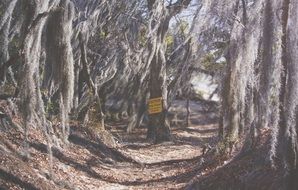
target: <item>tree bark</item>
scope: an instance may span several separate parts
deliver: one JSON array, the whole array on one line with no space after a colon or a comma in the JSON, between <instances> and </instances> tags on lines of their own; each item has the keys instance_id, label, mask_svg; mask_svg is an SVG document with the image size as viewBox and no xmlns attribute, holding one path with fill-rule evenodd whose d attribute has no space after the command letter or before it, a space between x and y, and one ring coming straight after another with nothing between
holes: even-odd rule
<instances>
[{"instance_id":1,"label":"tree bark","mask_svg":"<svg viewBox=\"0 0 298 190\"><path fill-rule=\"evenodd\" d=\"M297 53L298 43L298 6L298 1L290 1L289 8L289 13L287 29L287 46L288 66L288 76L286 100L285 105L288 109L285 111L286 119L286 129L283 135L283 153L284 159L286 166L286 177L285 181L286 189L291 190L295 190L298 186L298 140L297 136L298 130L298 87L297 83L298 79L298 57Z\"/></svg>"},{"instance_id":2,"label":"tree bark","mask_svg":"<svg viewBox=\"0 0 298 190\"><path fill-rule=\"evenodd\" d=\"M157 55L155 55L151 64L149 88L150 94L150 99L162 97L162 112L149 115L149 126L147 136L147 138L152 139L156 142L168 141L171 140L170 128L169 124L167 120L167 93L165 63L160 63L159 64Z\"/></svg>"},{"instance_id":3,"label":"tree bark","mask_svg":"<svg viewBox=\"0 0 298 190\"><path fill-rule=\"evenodd\" d=\"M187 110L186 119L186 127L189 127L191 123L190 120L190 102L189 97L187 97L186 104L186 112Z\"/></svg>"}]
</instances>

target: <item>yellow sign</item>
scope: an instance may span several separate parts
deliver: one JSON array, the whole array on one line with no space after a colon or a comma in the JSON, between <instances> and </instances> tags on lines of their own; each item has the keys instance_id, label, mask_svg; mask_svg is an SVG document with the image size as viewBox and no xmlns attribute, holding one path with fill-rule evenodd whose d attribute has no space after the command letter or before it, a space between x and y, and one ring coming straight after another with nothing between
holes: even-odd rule
<instances>
[{"instance_id":1,"label":"yellow sign","mask_svg":"<svg viewBox=\"0 0 298 190\"><path fill-rule=\"evenodd\" d=\"M149 99L149 104L148 102L149 108L149 114L161 113L162 111L162 97L157 98Z\"/></svg>"}]
</instances>

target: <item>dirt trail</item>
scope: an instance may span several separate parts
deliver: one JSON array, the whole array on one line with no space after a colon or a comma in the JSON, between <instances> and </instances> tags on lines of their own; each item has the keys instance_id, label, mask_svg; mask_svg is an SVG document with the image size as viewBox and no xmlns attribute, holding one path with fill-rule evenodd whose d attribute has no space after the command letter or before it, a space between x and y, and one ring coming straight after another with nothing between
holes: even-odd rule
<instances>
[{"instance_id":1,"label":"dirt trail","mask_svg":"<svg viewBox=\"0 0 298 190\"><path fill-rule=\"evenodd\" d=\"M137 129L131 134L126 134L125 129L126 125L122 123L110 123L110 131L116 136L119 141L117 148L113 149L108 148L88 136L88 132L75 127L72 130L69 147L63 150L53 149L53 159L54 163L53 172L55 174L53 180L49 180L49 166L48 162L47 149L44 142L39 138L39 134L30 134L31 142L30 151L31 159L27 162L22 161L21 157L11 154L5 154L0 159L0 188L9 189L85 189L183 189L190 180L196 175L197 169L200 165L200 159L202 152L202 145L209 143L215 143L215 136L217 131L216 118L216 114L212 112L208 112L205 108L193 102L192 101L191 106L192 113L191 118L192 125L188 128L182 127L176 127L172 128L173 136L173 141L160 144L153 144L145 140L146 133L145 129ZM19 139L15 137L14 131L7 133L1 133L1 139L6 139L15 150L21 151L21 133ZM177 101L171 111L178 114L176 120L177 126L182 126L184 116L183 101Z\"/></svg>"}]
</instances>

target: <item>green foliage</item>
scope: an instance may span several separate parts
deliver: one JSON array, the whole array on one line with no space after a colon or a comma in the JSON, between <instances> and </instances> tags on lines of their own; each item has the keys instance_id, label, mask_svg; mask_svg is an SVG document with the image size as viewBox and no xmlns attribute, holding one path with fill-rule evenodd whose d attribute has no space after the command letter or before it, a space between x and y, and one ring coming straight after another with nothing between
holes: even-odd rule
<instances>
[{"instance_id":1,"label":"green foliage","mask_svg":"<svg viewBox=\"0 0 298 190\"><path fill-rule=\"evenodd\" d=\"M205 99L203 98L204 96L204 92L200 90L196 90L195 93L195 98L201 99Z\"/></svg>"},{"instance_id":2,"label":"green foliage","mask_svg":"<svg viewBox=\"0 0 298 190\"><path fill-rule=\"evenodd\" d=\"M207 69L209 68L211 69L213 64L215 64L215 59L213 54L210 53L204 56L206 57L203 58L202 65L205 66L203 67Z\"/></svg>"},{"instance_id":3,"label":"green foliage","mask_svg":"<svg viewBox=\"0 0 298 190\"><path fill-rule=\"evenodd\" d=\"M219 156L224 156L232 152L232 150L234 146L238 141L239 140L229 136L226 136L223 140L218 143L216 148L216 152L218 155Z\"/></svg>"},{"instance_id":4,"label":"green foliage","mask_svg":"<svg viewBox=\"0 0 298 190\"><path fill-rule=\"evenodd\" d=\"M184 36L185 36L187 32L189 29L189 23L187 21L183 20L182 20L179 25L179 33Z\"/></svg>"},{"instance_id":5,"label":"green foliage","mask_svg":"<svg viewBox=\"0 0 298 190\"><path fill-rule=\"evenodd\" d=\"M16 87L15 87L11 84L9 83L7 83L2 87L4 92L6 93L4 94L8 94L13 95L15 93Z\"/></svg>"},{"instance_id":6,"label":"green foliage","mask_svg":"<svg viewBox=\"0 0 298 190\"><path fill-rule=\"evenodd\" d=\"M141 29L140 33L139 31L138 41L141 47L144 47L146 43L147 39L146 35L146 31L143 27L143 29Z\"/></svg>"},{"instance_id":7,"label":"green foliage","mask_svg":"<svg viewBox=\"0 0 298 190\"><path fill-rule=\"evenodd\" d=\"M216 60L215 55L211 53L209 53L205 55L202 62L202 67L203 65L204 69L211 71L215 71L223 69L226 64L226 62L218 62L220 63L216 62Z\"/></svg>"},{"instance_id":8,"label":"green foliage","mask_svg":"<svg viewBox=\"0 0 298 190\"><path fill-rule=\"evenodd\" d=\"M53 102L49 101L46 105L46 114L49 115L57 115L59 112L59 103L57 102Z\"/></svg>"},{"instance_id":9,"label":"green foliage","mask_svg":"<svg viewBox=\"0 0 298 190\"><path fill-rule=\"evenodd\" d=\"M219 51L226 49L229 43L225 41L216 41L216 43L215 41L213 45L214 47L215 48L219 50L218 52L221 52Z\"/></svg>"},{"instance_id":10,"label":"green foliage","mask_svg":"<svg viewBox=\"0 0 298 190\"><path fill-rule=\"evenodd\" d=\"M218 156L220 156L225 155L227 151L226 147L227 147L225 143L222 141L218 143L216 147L216 152Z\"/></svg>"},{"instance_id":11,"label":"green foliage","mask_svg":"<svg viewBox=\"0 0 298 190\"><path fill-rule=\"evenodd\" d=\"M277 94L272 94L269 96L269 100L270 104L275 106L278 105L279 101L278 103L279 99L279 98Z\"/></svg>"},{"instance_id":12,"label":"green foliage","mask_svg":"<svg viewBox=\"0 0 298 190\"><path fill-rule=\"evenodd\" d=\"M173 35L170 34L169 33L166 37L165 41L167 45L167 47L171 48L172 47L174 43L174 39Z\"/></svg>"},{"instance_id":13,"label":"green foliage","mask_svg":"<svg viewBox=\"0 0 298 190\"><path fill-rule=\"evenodd\" d=\"M11 52L11 54L16 54L17 52L18 51L19 51L21 45L21 41L18 37L14 37L9 44L9 52Z\"/></svg>"},{"instance_id":14,"label":"green foliage","mask_svg":"<svg viewBox=\"0 0 298 190\"><path fill-rule=\"evenodd\" d=\"M105 39L108 35L108 32L102 31L99 32L99 36L101 39Z\"/></svg>"}]
</instances>

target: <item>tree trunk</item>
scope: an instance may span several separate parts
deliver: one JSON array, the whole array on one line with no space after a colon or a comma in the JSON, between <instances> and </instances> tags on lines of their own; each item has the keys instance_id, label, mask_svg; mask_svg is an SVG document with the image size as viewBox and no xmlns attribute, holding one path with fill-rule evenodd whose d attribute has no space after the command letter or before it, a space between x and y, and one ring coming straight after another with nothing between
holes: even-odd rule
<instances>
[{"instance_id":1,"label":"tree trunk","mask_svg":"<svg viewBox=\"0 0 298 190\"><path fill-rule=\"evenodd\" d=\"M149 91L150 95L150 99L157 98L162 98L162 112L149 115L149 122L147 136L148 139L152 139L156 142L168 141L171 140L171 136L169 123L167 119L167 114L168 110L167 99L168 92L167 88L166 61L165 55L166 47L165 38L168 30L170 19L174 16L182 11L186 7L190 4L191 0L179 0L172 4L166 7L164 1L149 0L147 1L151 19L149 23L149 31L152 35L149 40L148 47L149 53L147 63L150 68Z\"/></svg>"},{"instance_id":2,"label":"tree trunk","mask_svg":"<svg viewBox=\"0 0 298 190\"><path fill-rule=\"evenodd\" d=\"M156 142L168 141L171 140L170 126L167 120L167 93L166 78L165 63L163 63L159 62L160 58L156 57L160 55L155 55L151 64L149 88L150 94L150 99L162 97L162 112L149 115L149 126L147 136L148 139L152 139Z\"/></svg>"},{"instance_id":3,"label":"tree trunk","mask_svg":"<svg viewBox=\"0 0 298 190\"><path fill-rule=\"evenodd\" d=\"M190 102L189 97L187 97L186 104L186 109L187 113L186 116L186 127L189 127L191 123L190 122Z\"/></svg>"},{"instance_id":4,"label":"tree trunk","mask_svg":"<svg viewBox=\"0 0 298 190\"><path fill-rule=\"evenodd\" d=\"M297 53L298 43L298 1L291 1L289 8L289 14L287 30L287 43L288 67L288 81L287 85L288 89L287 92L285 105L287 109L285 112L286 118L286 124L287 122L285 133L281 135L283 135L283 139L282 141L284 154L283 152L284 159L286 166L286 190L292 190L297 189L298 185L298 148L298 140L297 136L298 130L298 87L297 83L298 79L298 57Z\"/></svg>"}]
</instances>

